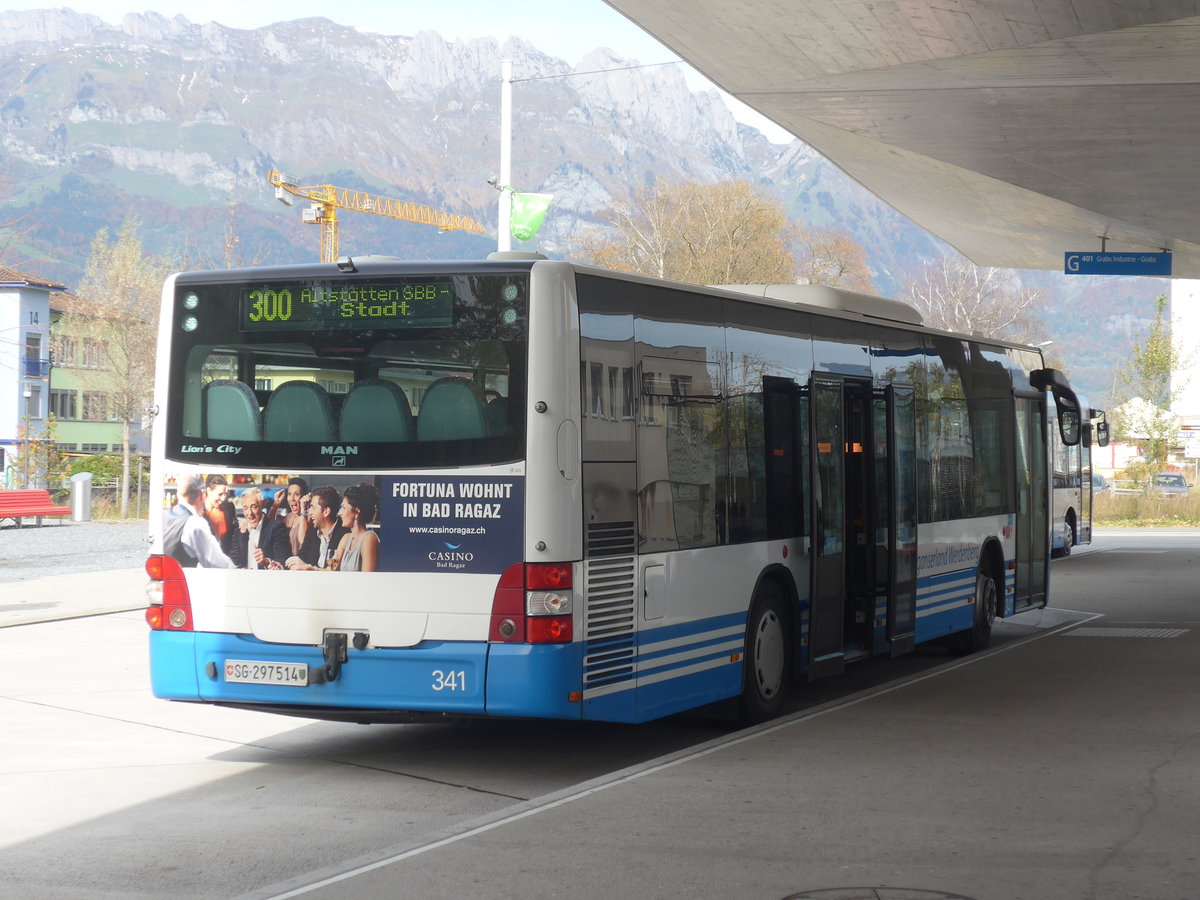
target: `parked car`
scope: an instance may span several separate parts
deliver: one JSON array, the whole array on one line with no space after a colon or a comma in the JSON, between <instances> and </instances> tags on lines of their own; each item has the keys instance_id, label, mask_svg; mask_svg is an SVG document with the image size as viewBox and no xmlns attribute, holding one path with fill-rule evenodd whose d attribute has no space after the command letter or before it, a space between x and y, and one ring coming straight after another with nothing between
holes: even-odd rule
<instances>
[{"instance_id":1,"label":"parked car","mask_svg":"<svg viewBox=\"0 0 1200 900\"><path fill-rule=\"evenodd\" d=\"M1114 493L1114 485L1104 475L1093 473L1091 476L1093 495Z\"/></svg>"},{"instance_id":2,"label":"parked car","mask_svg":"<svg viewBox=\"0 0 1200 900\"><path fill-rule=\"evenodd\" d=\"M1159 473L1152 476L1148 485L1148 491L1153 494L1169 497L1187 496L1190 488L1183 475L1175 473Z\"/></svg>"}]
</instances>

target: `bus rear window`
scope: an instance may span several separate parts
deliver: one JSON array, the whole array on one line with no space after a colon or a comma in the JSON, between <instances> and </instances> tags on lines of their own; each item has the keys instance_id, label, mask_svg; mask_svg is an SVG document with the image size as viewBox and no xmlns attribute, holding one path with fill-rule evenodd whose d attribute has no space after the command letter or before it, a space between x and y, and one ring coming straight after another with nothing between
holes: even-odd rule
<instances>
[{"instance_id":1,"label":"bus rear window","mask_svg":"<svg viewBox=\"0 0 1200 900\"><path fill-rule=\"evenodd\" d=\"M241 467L299 469L428 467L491 464L524 458L527 276L394 277L363 280L180 284L175 301L169 386L167 458L183 462L220 462Z\"/></svg>"}]
</instances>

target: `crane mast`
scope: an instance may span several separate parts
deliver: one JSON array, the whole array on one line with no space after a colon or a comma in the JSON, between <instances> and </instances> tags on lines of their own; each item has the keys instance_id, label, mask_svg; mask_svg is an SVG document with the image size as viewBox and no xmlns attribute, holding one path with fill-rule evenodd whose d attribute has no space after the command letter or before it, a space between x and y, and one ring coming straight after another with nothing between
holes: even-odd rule
<instances>
[{"instance_id":1,"label":"crane mast","mask_svg":"<svg viewBox=\"0 0 1200 900\"><path fill-rule=\"evenodd\" d=\"M339 232L338 209L346 209L434 226L444 231L459 230L482 234L486 231L482 224L470 217L443 212L424 205L326 184L302 186L294 179L277 170L271 170L267 179L276 189L275 198L288 205L292 204L290 197L294 196L310 201L311 206L302 213L303 223L321 225L321 261L332 263L338 258Z\"/></svg>"}]
</instances>

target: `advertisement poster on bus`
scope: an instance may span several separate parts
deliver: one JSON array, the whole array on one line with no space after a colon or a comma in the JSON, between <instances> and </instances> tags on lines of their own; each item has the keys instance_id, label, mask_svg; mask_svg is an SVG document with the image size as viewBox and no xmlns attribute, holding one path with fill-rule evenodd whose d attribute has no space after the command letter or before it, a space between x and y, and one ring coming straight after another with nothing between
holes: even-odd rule
<instances>
[{"instance_id":1,"label":"advertisement poster on bus","mask_svg":"<svg viewBox=\"0 0 1200 900\"><path fill-rule=\"evenodd\" d=\"M323 473L255 474L240 472L188 472L168 476L164 485L163 550L185 566L297 571L431 572L499 574L522 557L524 482L519 476L375 476L367 479Z\"/></svg>"}]
</instances>

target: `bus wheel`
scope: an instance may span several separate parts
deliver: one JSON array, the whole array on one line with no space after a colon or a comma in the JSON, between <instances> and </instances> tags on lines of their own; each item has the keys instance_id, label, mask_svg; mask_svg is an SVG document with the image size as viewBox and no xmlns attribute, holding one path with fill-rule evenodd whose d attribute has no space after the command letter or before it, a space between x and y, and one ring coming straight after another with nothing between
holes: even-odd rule
<instances>
[{"instance_id":1,"label":"bus wheel","mask_svg":"<svg viewBox=\"0 0 1200 900\"><path fill-rule=\"evenodd\" d=\"M741 720L750 723L762 722L777 716L782 709L789 675L791 658L790 631L784 600L778 587L768 580L759 587L748 616L744 661L743 686L739 707Z\"/></svg>"},{"instance_id":2,"label":"bus wheel","mask_svg":"<svg viewBox=\"0 0 1200 900\"><path fill-rule=\"evenodd\" d=\"M961 654L967 654L986 649L990 641L992 626L996 616L998 603L996 581L985 571L980 569L977 574L974 615L972 627L956 636L958 640L952 645L952 649Z\"/></svg>"},{"instance_id":3,"label":"bus wheel","mask_svg":"<svg viewBox=\"0 0 1200 900\"><path fill-rule=\"evenodd\" d=\"M1068 514L1065 523L1065 529L1064 546L1060 548L1053 548L1051 552L1051 558L1062 558L1070 556L1073 547L1076 541L1076 533L1074 519Z\"/></svg>"}]
</instances>

